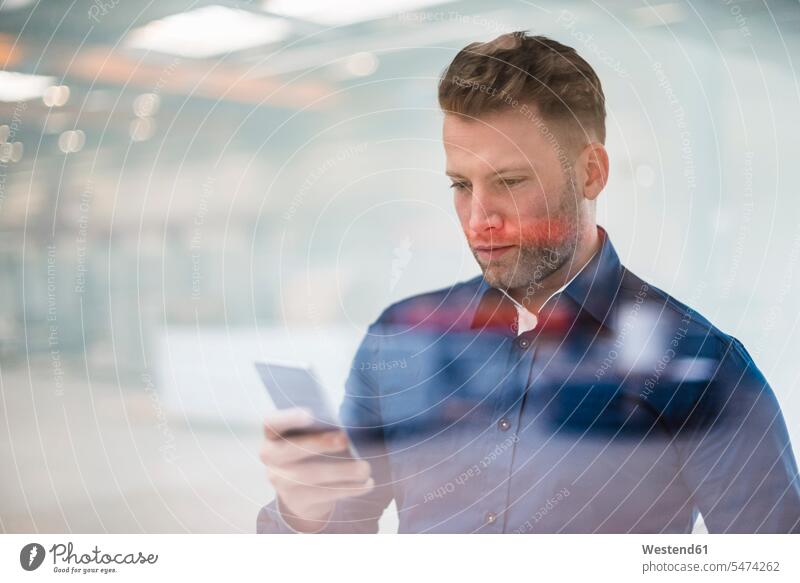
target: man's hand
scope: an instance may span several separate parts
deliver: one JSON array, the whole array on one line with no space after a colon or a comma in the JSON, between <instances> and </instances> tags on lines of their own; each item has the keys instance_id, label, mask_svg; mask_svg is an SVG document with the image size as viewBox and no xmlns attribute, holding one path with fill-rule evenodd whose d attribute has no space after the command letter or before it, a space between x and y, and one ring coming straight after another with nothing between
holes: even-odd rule
<instances>
[{"instance_id":1,"label":"man's hand","mask_svg":"<svg viewBox=\"0 0 800 583\"><path fill-rule=\"evenodd\" d=\"M260 455L262 461L267 467L269 480L277 493L278 507L288 525L300 532L314 532L322 529L332 513L336 500L366 494L374 488L374 482L370 475L369 462L340 455L348 449L349 441L345 431L331 431L287 437L286 432L310 426L313 420L310 412L297 408L277 411L266 418L264 425L265 437Z\"/></svg>"}]
</instances>

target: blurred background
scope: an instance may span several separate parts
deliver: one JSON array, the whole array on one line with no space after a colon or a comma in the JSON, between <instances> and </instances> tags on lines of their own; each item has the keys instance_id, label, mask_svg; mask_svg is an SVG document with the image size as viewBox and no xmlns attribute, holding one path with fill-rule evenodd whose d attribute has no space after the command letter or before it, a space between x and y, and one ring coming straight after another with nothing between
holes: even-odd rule
<instances>
[{"instance_id":1,"label":"blurred background","mask_svg":"<svg viewBox=\"0 0 800 583\"><path fill-rule=\"evenodd\" d=\"M800 122L800 86L795 68L800 50L800 7L796 1L636 2L372 0L292 0L254 1L0 0L0 432L0 532L254 532L257 510L272 497L258 456L261 417L272 407L253 369L253 360L270 358L314 363L334 401L340 397L354 348L370 322L391 302L478 274L458 227L444 170L435 87L439 73L465 44L522 28L574 46L598 71L607 97L611 178L598 212L626 266L706 315L714 324L743 341L778 394L795 444L800 440L799 358L800 204L794 178ZM389 512L381 529L391 533L397 521Z\"/></svg>"}]
</instances>

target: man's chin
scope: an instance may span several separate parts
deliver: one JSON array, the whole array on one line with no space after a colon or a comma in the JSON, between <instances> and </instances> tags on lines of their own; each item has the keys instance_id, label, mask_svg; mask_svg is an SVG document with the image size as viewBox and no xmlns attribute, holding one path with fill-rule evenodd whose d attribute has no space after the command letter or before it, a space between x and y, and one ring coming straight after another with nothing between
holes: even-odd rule
<instances>
[{"instance_id":1,"label":"man's chin","mask_svg":"<svg viewBox=\"0 0 800 583\"><path fill-rule=\"evenodd\" d=\"M511 287L513 276L513 269L492 265L487 267L480 265L485 281L492 287L502 289L507 289Z\"/></svg>"}]
</instances>

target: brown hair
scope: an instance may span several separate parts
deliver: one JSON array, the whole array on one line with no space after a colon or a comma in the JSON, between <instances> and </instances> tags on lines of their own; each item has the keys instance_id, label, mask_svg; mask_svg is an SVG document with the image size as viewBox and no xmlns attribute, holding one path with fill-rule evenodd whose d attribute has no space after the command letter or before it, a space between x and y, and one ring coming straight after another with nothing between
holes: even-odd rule
<instances>
[{"instance_id":1,"label":"brown hair","mask_svg":"<svg viewBox=\"0 0 800 583\"><path fill-rule=\"evenodd\" d=\"M543 120L557 126L558 141L567 149L581 148L590 141L605 141L605 100L600 81L592 67L572 48L543 36L530 36L524 30L502 35L486 43L473 42L459 52L444 72L440 80L438 94L440 106L445 113L454 113L476 118L497 111L532 105Z\"/></svg>"}]
</instances>

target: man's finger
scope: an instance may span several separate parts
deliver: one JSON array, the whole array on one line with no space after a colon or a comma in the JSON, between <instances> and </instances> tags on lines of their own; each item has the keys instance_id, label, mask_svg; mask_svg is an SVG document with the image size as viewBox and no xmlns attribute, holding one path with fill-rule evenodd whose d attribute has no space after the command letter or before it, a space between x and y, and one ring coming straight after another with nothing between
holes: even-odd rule
<instances>
[{"instance_id":1,"label":"man's finger","mask_svg":"<svg viewBox=\"0 0 800 583\"><path fill-rule=\"evenodd\" d=\"M355 482L362 483L370 478L371 469L368 462L358 459L343 459L329 460L309 459L298 463L281 466L273 466L268 468L269 478L274 485L285 487L291 485L298 485L315 486L328 485L332 486L339 483Z\"/></svg>"},{"instance_id":2,"label":"man's finger","mask_svg":"<svg viewBox=\"0 0 800 583\"><path fill-rule=\"evenodd\" d=\"M300 435L281 439L267 440L262 447L261 460L268 465L284 465L294 463L313 456L333 457L324 454L333 454L346 451L348 440L347 435L342 431L329 431L308 435Z\"/></svg>"},{"instance_id":3,"label":"man's finger","mask_svg":"<svg viewBox=\"0 0 800 583\"><path fill-rule=\"evenodd\" d=\"M299 499L313 499L317 503L330 502L341 499L363 495L368 493L374 489L374 479L371 477L366 480L361 482L357 482L339 483L326 486L309 486L301 484L297 484L287 488L287 492L291 490L291 497Z\"/></svg>"},{"instance_id":4,"label":"man's finger","mask_svg":"<svg viewBox=\"0 0 800 583\"><path fill-rule=\"evenodd\" d=\"M313 423L313 417L308 409L298 408L278 410L268 415L264 422L264 434L267 439L276 439L280 438L282 434L292 429L298 429L309 426Z\"/></svg>"}]
</instances>

